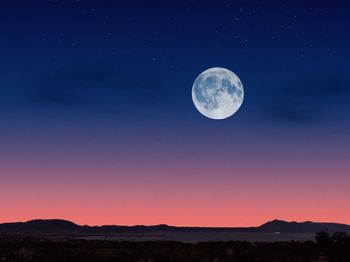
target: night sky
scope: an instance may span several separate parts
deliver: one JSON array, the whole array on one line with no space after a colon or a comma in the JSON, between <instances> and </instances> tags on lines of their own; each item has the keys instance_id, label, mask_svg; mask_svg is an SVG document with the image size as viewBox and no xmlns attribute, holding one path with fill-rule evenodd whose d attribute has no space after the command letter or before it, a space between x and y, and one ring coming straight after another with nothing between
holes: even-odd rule
<instances>
[{"instance_id":1,"label":"night sky","mask_svg":"<svg viewBox=\"0 0 350 262\"><path fill-rule=\"evenodd\" d=\"M0 5L0 222L21 221L37 218L60 218L91 225L112 224L165 224L196 226L245 226L258 225L272 219L324 221L350 223L349 201L350 167L350 22L348 1L196 1L56 0L46 1L4 0ZM243 83L245 94L243 105L236 114L226 120L211 120L200 114L193 105L191 94L192 84L201 72L212 67L225 67L236 73Z\"/></svg>"}]
</instances>

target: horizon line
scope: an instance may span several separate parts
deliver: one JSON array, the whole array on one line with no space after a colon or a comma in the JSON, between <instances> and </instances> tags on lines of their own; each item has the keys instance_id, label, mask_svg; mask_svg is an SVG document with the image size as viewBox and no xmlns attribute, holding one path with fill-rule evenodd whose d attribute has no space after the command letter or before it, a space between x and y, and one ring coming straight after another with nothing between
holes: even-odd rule
<instances>
[{"instance_id":1,"label":"horizon line","mask_svg":"<svg viewBox=\"0 0 350 262\"><path fill-rule=\"evenodd\" d=\"M75 221L70 219L56 218L33 218L35 219L31 219L22 221L10 221L4 222L0 221L0 226L1 224L16 223L25 223L33 221L64 221L72 223L78 226L100 227L107 226L133 227L142 226L147 227L162 226L175 227L182 228L180 227L189 228L250 228L259 227L267 223L277 221L289 223L305 223L309 222L313 223L336 224L345 225L350 226L350 224L338 222L330 222L318 221L306 220L298 221L292 220L276 219L268 220L264 222L257 225L243 226L204 226L196 225L198 226L188 225L173 225L165 223L153 224L136 224L132 225L114 224L103 224L95 225L80 223L75 222Z\"/></svg>"}]
</instances>

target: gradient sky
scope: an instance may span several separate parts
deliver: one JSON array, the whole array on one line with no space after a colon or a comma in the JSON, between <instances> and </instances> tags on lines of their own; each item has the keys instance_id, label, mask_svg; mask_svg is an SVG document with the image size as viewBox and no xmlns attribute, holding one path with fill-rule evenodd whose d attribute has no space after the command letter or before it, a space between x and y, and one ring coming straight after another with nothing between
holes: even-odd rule
<instances>
[{"instance_id":1,"label":"gradient sky","mask_svg":"<svg viewBox=\"0 0 350 262\"><path fill-rule=\"evenodd\" d=\"M0 17L0 222L21 221L37 218L61 218L88 225L115 224L125 225L166 223L174 225L203 226L245 226L258 225L272 219L326 221L350 223L350 117L350 36L349 3L345 1L232 1L177 1L37 0L1 1ZM194 107L191 96L192 81L205 69L216 66L229 68L240 77L245 89L245 100L240 110L233 117L220 121L205 118Z\"/></svg>"}]
</instances>

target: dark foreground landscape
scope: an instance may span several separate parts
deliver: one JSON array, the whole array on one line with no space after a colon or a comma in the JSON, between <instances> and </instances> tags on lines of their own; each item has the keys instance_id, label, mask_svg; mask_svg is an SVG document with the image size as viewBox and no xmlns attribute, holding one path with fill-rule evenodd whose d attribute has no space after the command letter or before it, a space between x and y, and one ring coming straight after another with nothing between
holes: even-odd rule
<instances>
[{"instance_id":1,"label":"dark foreground landscape","mask_svg":"<svg viewBox=\"0 0 350 262\"><path fill-rule=\"evenodd\" d=\"M261 261L271 262L278 261L289 261L293 262L300 261L333 261L346 262L350 261L350 237L343 234L337 234L330 237L325 233L319 233L318 242L313 241L297 242L253 243L238 241L216 242L201 242L194 244L188 243L161 241L133 242L125 241L93 240L74 240L56 241L36 238L16 239L7 238L0 241L0 247L1 261L29 261L56 262L82 261L87 262L91 261L149 262L196 262Z\"/></svg>"},{"instance_id":2,"label":"dark foreground landscape","mask_svg":"<svg viewBox=\"0 0 350 262\"><path fill-rule=\"evenodd\" d=\"M191 261L195 262L256 261L276 262L287 261L295 262L300 261L329 261L350 262L350 243L349 226L340 224L307 222L303 223L288 222L276 220L267 223L259 227L239 228L219 228L173 227L162 225L149 227L145 226L128 227L122 226L106 226L98 227L80 226L68 221L58 220L36 220L23 223L12 223L0 224L0 261L35 261L39 262L62 261L91 261L146 262L183 262ZM307 240L293 238L300 238L300 236L309 236ZM166 239L176 237L177 241L170 241ZM243 241L242 238L250 238L250 241ZM220 239L213 242L207 239ZM152 238L161 240L147 240Z\"/></svg>"}]
</instances>

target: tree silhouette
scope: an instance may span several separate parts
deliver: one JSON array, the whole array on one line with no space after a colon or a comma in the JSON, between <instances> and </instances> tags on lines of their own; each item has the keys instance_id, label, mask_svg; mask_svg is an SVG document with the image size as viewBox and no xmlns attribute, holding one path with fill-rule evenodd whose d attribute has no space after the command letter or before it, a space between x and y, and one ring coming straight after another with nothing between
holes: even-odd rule
<instances>
[{"instance_id":1,"label":"tree silhouette","mask_svg":"<svg viewBox=\"0 0 350 262\"><path fill-rule=\"evenodd\" d=\"M332 240L330 236L327 232L323 231L317 233L315 238L316 238L317 243L320 248L324 250L327 249L331 246L332 242Z\"/></svg>"},{"instance_id":2,"label":"tree silhouette","mask_svg":"<svg viewBox=\"0 0 350 262\"><path fill-rule=\"evenodd\" d=\"M348 240L349 238L349 236L344 232L335 232L337 233L333 234L331 238L333 242L337 243L341 243Z\"/></svg>"}]
</instances>

